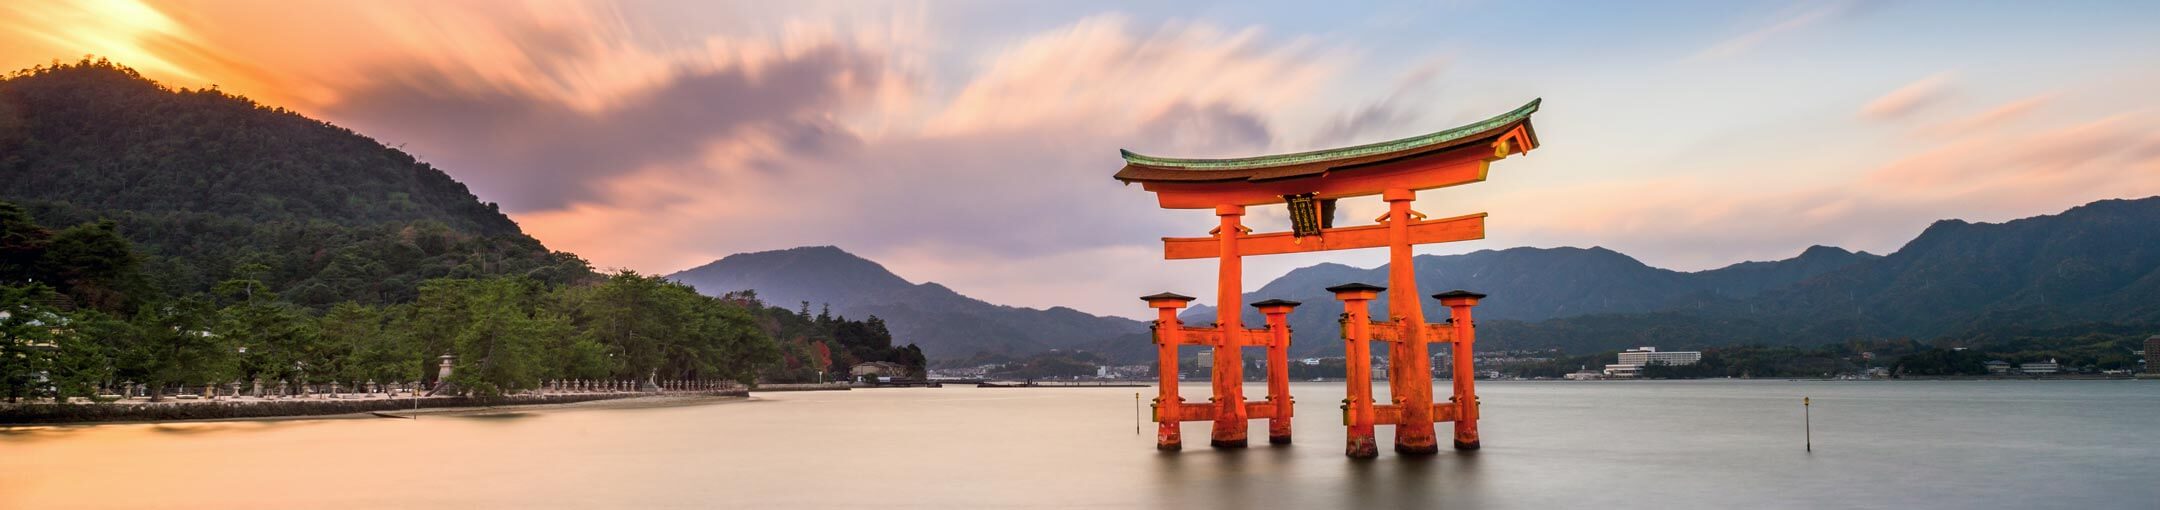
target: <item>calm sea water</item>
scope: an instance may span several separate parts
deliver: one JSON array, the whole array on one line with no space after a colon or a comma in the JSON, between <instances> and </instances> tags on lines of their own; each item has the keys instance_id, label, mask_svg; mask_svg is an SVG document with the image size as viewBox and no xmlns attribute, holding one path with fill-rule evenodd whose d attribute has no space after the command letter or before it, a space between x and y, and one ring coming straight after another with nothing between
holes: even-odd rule
<instances>
[{"instance_id":1,"label":"calm sea water","mask_svg":"<svg viewBox=\"0 0 2160 510\"><path fill-rule=\"evenodd\" d=\"M763 394L747 402L647 409L558 409L489 416L117 425L16 429L0 432L0 508L570 508L615 507L744 508L1575 508L2160 508L2160 381L1968 382L1498 382L1484 383L1483 451L1404 459L1387 450L1374 462L1342 458L1341 384L1299 383L1296 445L1266 447L1264 425L1255 426L1250 450L1206 448L1206 424L1188 424L1184 452L1163 455L1153 451L1151 427L1136 433L1135 390L1151 397L1153 389L903 389ZM1813 397L1814 451L1803 452L1802 396Z\"/></svg>"}]
</instances>

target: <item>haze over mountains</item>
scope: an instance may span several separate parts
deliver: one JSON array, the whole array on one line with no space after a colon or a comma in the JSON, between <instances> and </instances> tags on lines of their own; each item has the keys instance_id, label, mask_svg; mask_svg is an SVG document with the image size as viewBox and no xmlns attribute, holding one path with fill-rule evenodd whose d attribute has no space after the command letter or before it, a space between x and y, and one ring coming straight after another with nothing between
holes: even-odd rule
<instances>
[{"instance_id":1,"label":"haze over mountains","mask_svg":"<svg viewBox=\"0 0 2160 510\"><path fill-rule=\"evenodd\" d=\"M2135 329L2160 324L2160 197L2096 202L2060 213L1995 224L1942 220L1887 257L1816 245L1789 259L1741 263L1713 270L1682 272L1648 266L1624 254L1601 248L1518 248L1416 257L1421 295L1462 288L1491 295L1477 310L1485 349L1562 348L1581 353L1636 345L1707 346L1753 343L1816 344L1860 338L1960 338L2020 332ZM672 277L713 293L753 287L771 303L831 302L836 313L875 314L892 324L897 338L923 345L933 359L953 359L977 352L1026 353L1054 348L1098 350L1128 361L1144 361L1150 352L1145 323L1064 309L1038 310L998 306L963 296L935 283L912 284L873 263L829 246L737 255ZM1306 303L1292 317L1296 356L1339 355L1338 304L1323 288L1352 281L1386 285L1386 266L1367 269L1329 263L1296 269L1245 295L1247 303L1276 297ZM1213 323L1213 308L1197 305L1182 316L1188 324ZM1429 318L1443 314L1434 300L1419 296ZM1256 326L1261 318L1248 308L1245 321ZM1210 289L1167 289L1199 296Z\"/></svg>"},{"instance_id":2,"label":"haze over mountains","mask_svg":"<svg viewBox=\"0 0 2160 510\"><path fill-rule=\"evenodd\" d=\"M916 343L933 359L952 359L982 354L1007 355L1092 347L1110 340L1127 340L1146 346L1147 323L1122 318L1096 316L1061 306L1045 310L998 305L967 297L936 283L912 283L886 270L883 266L830 245L731 255L706 265L669 275L669 279L689 284L710 295L743 290L755 290L759 298L776 306L793 307L807 301L813 314L829 303L832 313L858 319L872 314L885 320L898 343Z\"/></svg>"}]
</instances>

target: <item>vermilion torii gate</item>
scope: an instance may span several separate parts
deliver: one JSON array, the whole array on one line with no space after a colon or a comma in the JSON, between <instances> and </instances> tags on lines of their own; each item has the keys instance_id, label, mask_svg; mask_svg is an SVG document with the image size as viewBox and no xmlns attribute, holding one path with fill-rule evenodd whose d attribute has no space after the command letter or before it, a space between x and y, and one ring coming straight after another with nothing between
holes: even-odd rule
<instances>
[{"instance_id":1,"label":"vermilion torii gate","mask_svg":"<svg viewBox=\"0 0 2160 510\"><path fill-rule=\"evenodd\" d=\"M1200 328L1184 327L1175 314L1194 298L1167 293L1143 297L1159 313L1154 329L1161 362L1159 395L1155 405L1159 450L1179 450L1181 421L1213 421L1212 446L1245 447L1247 420L1269 418L1271 443L1289 443L1292 408L1287 379L1288 314L1299 303L1277 300L1254 303L1268 320L1266 329L1245 329L1241 323L1241 262L1243 256L1381 247L1390 248L1390 285L1399 299L1389 299L1388 322L1370 321L1365 306L1387 288L1360 283L1329 288L1344 305L1348 390L1343 417L1350 433L1347 454L1353 457L1375 457L1374 425L1395 424L1396 451L1408 454L1436 454L1434 422L1455 422L1454 442L1457 449L1476 449L1478 408L1471 362L1474 339L1470 310L1483 295L1458 290L1433 296L1450 309L1451 322L1427 325L1417 299L1411 245L1483 239L1484 213L1433 219L1410 209L1417 191L1484 181L1491 162L1538 147L1529 119L1541 103L1535 100L1515 110L1476 123L1411 138L1329 150L1233 159L1160 158L1122 151L1126 164L1114 177L1156 193L1160 207L1171 209L1213 209L1221 224L1205 238L1164 238L1166 259L1218 258L1217 324ZM1202 345L1213 347L1213 397L1208 404L1184 403L1177 388L1177 346ZM1376 225L1337 228L1332 224L1336 199L1377 194L1390 205ZM1242 347L1267 347L1269 399L1251 403L1244 399ZM1247 206L1287 204L1293 231L1257 234L1240 224ZM1434 404L1430 343L1452 344L1453 384L1451 402ZM1369 341L1388 342L1391 404L1375 404L1371 394Z\"/></svg>"}]
</instances>

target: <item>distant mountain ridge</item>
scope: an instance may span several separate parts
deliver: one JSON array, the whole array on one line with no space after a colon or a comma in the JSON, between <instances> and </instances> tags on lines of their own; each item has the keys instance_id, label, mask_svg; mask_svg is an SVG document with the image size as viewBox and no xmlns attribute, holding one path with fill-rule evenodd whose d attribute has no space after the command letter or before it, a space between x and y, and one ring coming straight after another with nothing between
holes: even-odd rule
<instances>
[{"instance_id":1,"label":"distant mountain ridge","mask_svg":"<svg viewBox=\"0 0 2160 510\"><path fill-rule=\"evenodd\" d=\"M1538 321L1584 315L1652 312L1706 299L1751 297L1764 291L1789 286L1808 278L1879 258L1875 255L1816 245L1793 258L1778 261L1744 262L1712 270L1683 272L1648 266L1633 258L1605 248L1513 248L1456 255L1422 255L1413 258L1418 277L1419 300L1428 319L1442 317L1446 311L1427 295L1454 289L1473 290L1491 295L1475 312L1480 320ZM1323 331L1321 338L1338 339L1336 322L1341 307L1324 288L1353 281L1388 286L1388 265L1365 269L1336 264L1322 264L1294 270L1245 295L1246 304L1265 299L1287 299L1304 303L1290 318L1294 332ZM1300 356L1339 353L1338 340L1332 342L1299 342L1294 349ZM1197 306L1180 316L1188 323L1213 323L1213 307ZM1372 306L1383 318L1390 293L1384 293ZM1246 324L1258 324L1262 317L1249 307L1244 313Z\"/></svg>"},{"instance_id":2,"label":"distant mountain ridge","mask_svg":"<svg viewBox=\"0 0 2160 510\"><path fill-rule=\"evenodd\" d=\"M808 301L814 314L828 303L833 313L854 318L876 315L886 322L897 343L916 343L932 359L950 360L983 354L1002 355L1028 354L1056 349L1081 349L1095 347L1115 338L1146 343L1147 323L1124 318L1096 316L1065 307L1038 309L998 305L965 296L934 282L915 284L890 272L881 265L830 245L736 254L705 265L668 275L669 279L689 284L710 295L753 289L760 299L772 305L791 308Z\"/></svg>"},{"instance_id":3,"label":"distant mountain ridge","mask_svg":"<svg viewBox=\"0 0 2160 510\"><path fill-rule=\"evenodd\" d=\"M1889 256L1813 245L1791 259L1747 262L1690 273L1657 268L1606 248L1519 248L1416 257L1421 295L1462 288L1491 295L1477 309L1483 349L1562 348L1581 353L1636 345L1709 346L1755 343L1811 345L1845 340L1987 335L2018 331L2124 330L2160 326L2160 197L2096 202L2051 215L1991 224L1941 220ZM829 246L735 255L670 277L712 293L753 288L771 303L830 302L838 314L876 314L893 324L898 339L923 343L936 359L952 359L980 352L1022 354L1052 349L1087 349L1130 363L1152 359L1146 323L1058 308L1040 310L1000 306L965 297L934 283L913 284L868 261ZM1325 263L1293 270L1245 295L1245 303L1277 298L1304 302L1291 318L1296 356L1340 356L1339 305L1324 288L1352 281L1387 285L1387 267L1365 268ZM1200 304L1181 314L1187 324L1214 323L1213 308ZM1444 316L1435 300L1418 296L1429 319ZM1138 289L1208 295L1210 289ZM1258 326L1262 318L1248 306L1243 321ZM1385 310L1387 294L1374 307Z\"/></svg>"},{"instance_id":4,"label":"distant mountain ridge","mask_svg":"<svg viewBox=\"0 0 2160 510\"><path fill-rule=\"evenodd\" d=\"M2074 334L2078 331L2160 329L2160 196L2133 200L2105 200L2046 215L1993 224L1940 220L1893 254L1878 256L1817 246L1790 260L1743 263L1693 274L1641 269L1631 259L1598 249L1518 249L1418 258L1421 294L1460 288L1491 294L1477 310L1485 348L1564 348L1578 353L1639 345L1710 346L1756 343L1810 345L1857 339L1914 338L1977 338L2038 332ZM1385 266L1359 274L1339 268L1321 268L1323 278L1293 279L1296 270L1249 297L1318 300L1325 312L1333 298L1303 289L1347 276L1384 285ZM1326 313L1302 312L1291 321L1303 338L1320 340L1299 345L1301 353L1340 353L1338 327ZM1507 278L1481 278L1499 267L1473 259L1511 255L1514 262L1531 264L1506 270ZM1423 298L1429 318L1437 316L1436 303Z\"/></svg>"}]
</instances>

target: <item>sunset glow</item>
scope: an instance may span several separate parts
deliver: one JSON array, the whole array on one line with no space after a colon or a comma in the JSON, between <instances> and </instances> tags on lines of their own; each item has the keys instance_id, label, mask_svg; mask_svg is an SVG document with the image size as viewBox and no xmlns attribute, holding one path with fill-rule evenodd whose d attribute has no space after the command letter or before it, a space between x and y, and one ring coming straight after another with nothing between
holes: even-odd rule
<instances>
[{"instance_id":1,"label":"sunset glow","mask_svg":"<svg viewBox=\"0 0 2160 510\"><path fill-rule=\"evenodd\" d=\"M178 88L214 87L354 129L438 166L505 210L548 247L577 253L598 265L665 274L740 252L832 243L882 263L911 281L935 281L990 302L1141 317L1135 289L1200 291L1213 285L1194 264L1161 262L1158 237L1202 235L1212 216L1158 212L1149 196L1111 180L1120 148L1172 156L1234 156L1332 147L1431 132L1545 97L1538 128L1553 141L1475 191L1427 191L1434 216L1490 211L1491 239L1422 249L1431 254L1517 246L1607 246L1661 267L1691 270L1794 255L1813 243L1887 253L1939 218L1998 221L2045 213L2098 199L2160 194L2159 36L2152 3L2082 5L1834 2L1602 4L1569 8L1476 2L1390 4L1309 12L1290 6L807 2L460 3L446 2L95 2L0 4L0 60L13 70L96 54ZM1370 266L1385 261L1379 252L1256 260L1246 271L1249 286L1324 259ZM1346 217L1365 222L1384 206L1370 200L1345 202ZM1281 210L1255 210L1253 221L1280 227Z\"/></svg>"}]
</instances>

